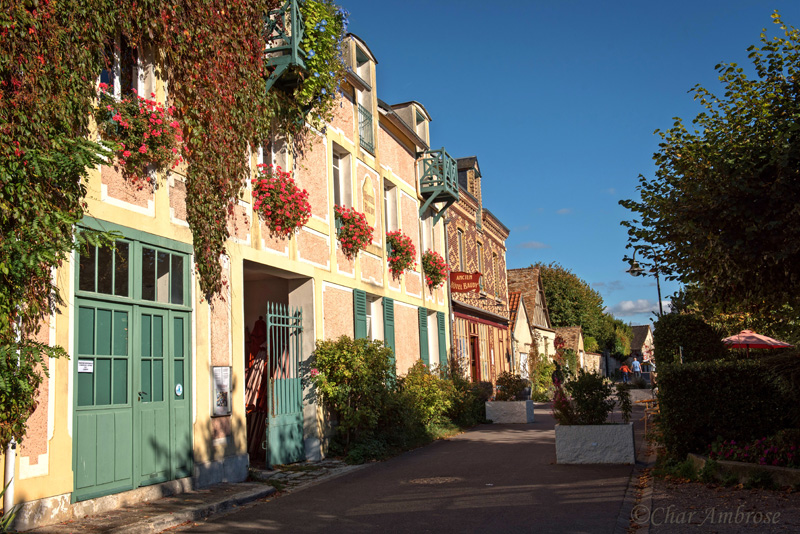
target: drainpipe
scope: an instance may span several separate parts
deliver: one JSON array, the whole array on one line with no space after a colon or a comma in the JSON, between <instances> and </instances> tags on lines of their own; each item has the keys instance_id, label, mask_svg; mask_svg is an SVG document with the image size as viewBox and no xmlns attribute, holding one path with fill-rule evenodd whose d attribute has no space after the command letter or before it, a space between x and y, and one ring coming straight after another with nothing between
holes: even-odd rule
<instances>
[{"instance_id":1,"label":"drainpipe","mask_svg":"<svg viewBox=\"0 0 800 534\"><path fill-rule=\"evenodd\" d=\"M16 449L16 442L13 437L9 443L5 455L4 484L5 490L3 494L3 507L4 515L9 514L12 510L14 506L14 485L15 471ZM20 359L20 352L19 345L21 341L21 326L18 319L15 324L17 348L17 363L19 369Z\"/></svg>"}]
</instances>

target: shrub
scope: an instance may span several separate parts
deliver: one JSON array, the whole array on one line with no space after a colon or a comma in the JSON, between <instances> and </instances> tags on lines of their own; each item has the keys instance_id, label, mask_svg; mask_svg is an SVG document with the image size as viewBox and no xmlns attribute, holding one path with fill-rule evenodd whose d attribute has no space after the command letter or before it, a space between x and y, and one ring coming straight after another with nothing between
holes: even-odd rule
<instances>
[{"instance_id":1,"label":"shrub","mask_svg":"<svg viewBox=\"0 0 800 534\"><path fill-rule=\"evenodd\" d=\"M576 378L565 385L566 389L572 398L575 408L577 424L588 425L604 424L615 405L614 401L609 398L613 391L611 382L598 374L581 370Z\"/></svg>"},{"instance_id":2,"label":"shrub","mask_svg":"<svg viewBox=\"0 0 800 534\"><path fill-rule=\"evenodd\" d=\"M617 404L618 404L622 413L623 421L626 423L630 422L632 410L632 403L630 395L630 387L625 384L617 384L616 387Z\"/></svg>"},{"instance_id":3,"label":"shrub","mask_svg":"<svg viewBox=\"0 0 800 534\"><path fill-rule=\"evenodd\" d=\"M784 428L795 426L798 419L798 394L785 374L777 371L787 369L775 362L798 366L798 361L786 362L784 356L769 359L707 362L665 365L658 368L660 419L666 453L683 458L688 452L706 452L719 435L723 440L748 441L774 434Z\"/></svg>"},{"instance_id":4,"label":"shrub","mask_svg":"<svg viewBox=\"0 0 800 534\"><path fill-rule=\"evenodd\" d=\"M496 401L507 401L524 400L524 391L528 386L528 381L520 377L520 375L505 371L497 378L497 388Z\"/></svg>"},{"instance_id":5,"label":"shrub","mask_svg":"<svg viewBox=\"0 0 800 534\"><path fill-rule=\"evenodd\" d=\"M446 413L452 406L452 382L442 379L431 371L424 362L418 360L409 370L406 376L399 379L399 387L402 399L407 403L410 412L423 427L443 421Z\"/></svg>"},{"instance_id":6,"label":"shrub","mask_svg":"<svg viewBox=\"0 0 800 534\"><path fill-rule=\"evenodd\" d=\"M314 368L311 373L316 392L331 410L338 420L337 432L343 440L346 449L352 441L374 433L378 428L381 417L387 404L393 375L392 350L379 341L353 340L345 335L336 340L318 340L311 364Z\"/></svg>"},{"instance_id":7,"label":"shrub","mask_svg":"<svg viewBox=\"0 0 800 534\"><path fill-rule=\"evenodd\" d=\"M531 353L529 356L529 375L531 378L531 399L537 402L546 402L552 399L553 388L552 375L556 365L543 354L536 355Z\"/></svg>"},{"instance_id":8,"label":"shrub","mask_svg":"<svg viewBox=\"0 0 800 534\"><path fill-rule=\"evenodd\" d=\"M565 370L568 377L576 376L579 371L579 359L578 355L575 350L571 349L564 349L564 364Z\"/></svg>"},{"instance_id":9,"label":"shrub","mask_svg":"<svg viewBox=\"0 0 800 534\"><path fill-rule=\"evenodd\" d=\"M728 355L728 351L721 340L725 337L724 333L706 323L700 318L694 315L678 314L668 314L660 317L655 323L654 344L654 356L657 366L664 364L679 362L682 353L684 363L715 360L724 358Z\"/></svg>"}]
</instances>

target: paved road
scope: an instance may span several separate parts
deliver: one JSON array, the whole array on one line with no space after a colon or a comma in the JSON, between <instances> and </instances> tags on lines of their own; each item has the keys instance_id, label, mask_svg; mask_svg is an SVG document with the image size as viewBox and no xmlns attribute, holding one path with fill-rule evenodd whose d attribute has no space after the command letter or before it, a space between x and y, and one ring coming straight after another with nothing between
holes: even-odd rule
<instances>
[{"instance_id":1,"label":"paved road","mask_svg":"<svg viewBox=\"0 0 800 534\"><path fill-rule=\"evenodd\" d=\"M483 425L449 440L439 442L320 484L264 502L257 502L230 514L183 530L191 532L348 532L518 532L613 533L633 466L567 466L555 464L554 423L548 409L536 410L536 423L525 425Z\"/></svg>"}]
</instances>

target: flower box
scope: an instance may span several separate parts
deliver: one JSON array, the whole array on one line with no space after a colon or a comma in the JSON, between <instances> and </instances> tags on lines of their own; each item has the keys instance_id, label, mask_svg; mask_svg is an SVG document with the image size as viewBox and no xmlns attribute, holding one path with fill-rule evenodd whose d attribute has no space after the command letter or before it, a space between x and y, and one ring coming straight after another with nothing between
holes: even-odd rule
<instances>
[{"instance_id":1,"label":"flower box","mask_svg":"<svg viewBox=\"0 0 800 534\"><path fill-rule=\"evenodd\" d=\"M491 421L496 424L522 424L534 422L534 405L532 400L525 400L523 401L489 401L485 403L486 407L486 419Z\"/></svg>"},{"instance_id":2,"label":"flower box","mask_svg":"<svg viewBox=\"0 0 800 534\"><path fill-rule=\"evenodd\" d=\"M633 423L623 423L621 424L586 425L563 425L557 424L555 428L556 440L556 455L558 464L624 464L631 465L635 463L635 447Z\"/></svg>"}]
</instances>

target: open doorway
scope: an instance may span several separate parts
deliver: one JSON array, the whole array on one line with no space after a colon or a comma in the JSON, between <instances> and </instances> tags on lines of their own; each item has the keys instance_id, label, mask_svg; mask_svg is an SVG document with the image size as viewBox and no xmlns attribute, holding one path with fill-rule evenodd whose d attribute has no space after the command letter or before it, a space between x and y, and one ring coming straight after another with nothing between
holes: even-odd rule
<instances>
[{"instance_id":1,"label":"open doorway","mask_svg":"<svg viewBox=\"0 0 800 534\"><path fill-rule=\"evenodd\" d=\"M243 264L243 291L245 331L245 395L248 451L251 465L268 465L289 463L320 457L315 406L304 400L307 396L302 379L303 364L313 352L315 336L314 319L314 293L313 280L288 271L245 260Z\"/></svg>"}]
</instances>

